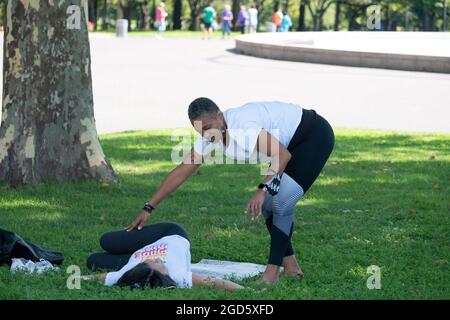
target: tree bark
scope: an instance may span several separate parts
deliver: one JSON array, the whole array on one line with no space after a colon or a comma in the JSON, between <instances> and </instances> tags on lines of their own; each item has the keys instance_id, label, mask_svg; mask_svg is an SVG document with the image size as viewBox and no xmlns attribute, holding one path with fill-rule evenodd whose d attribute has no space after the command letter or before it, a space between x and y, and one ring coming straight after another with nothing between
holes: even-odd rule
<instances>
[{"instance_id":1,"label":"tree bark","mask_svg":"<svg viewBox=\"0 0 450 320\"><path fill-rule=\"evenodd\" d=\"M107 30L109 26L109 0L104 0L103 12L102 19L102 30Z\"/></svg>"},{"instance_id":2,"label":"tree bark","mask_svg":"<svg viewBox=\"0 0 450 320\"><path fill-rule=\"evenodd\" d=\"M78 180L92 178L102 180L116 180L117 177L105 156L97 136L94 117L89 45L86 16L86 1L70 1L8 0L6 8L6 24L4 30L4 46L2 120L0 127L0 180L6 181L13 186L26 183L36 183L49 180ZM67 9L74 3L78 3L79 15L68 14Z\"/></svg>"},{"instance_id":3,"label":"tree bark","mask_svg":"<svg viewBox=\"0 0 450 320\"><path fill-rule=\"evenodd\" d=\"M182 0L176 0L174 1L173 14L173 30L181 30L182 24L181 25L182 5Z\"/></svg>"},{"instance_id":4,"label":"tree bark","mask_svg":"<svg viewBox=\"0 0 450 320\"><path fill-rule=\"evenodd\" d=\"M283 11L287 13L289 12L290 1L289 0L285 0L283 7Z\"/></svg>"},{"instance_id":5,"label":"tree bark","mask_svg":"<svg viewBox=\"0 0 450 320\"><path fill-rule=\"evenodd\" d=\"M199 15L196 10L191 10L191 15L190 13L191 21L189 29L191 31L197 31L199 28L199 24L198 17Z\"/></svg>"},{"instance_id":6,"label":"tree bark","mask_svg":"<svg viewBox=\"0 0 450 320\"><path fill-rule=\"evenodd\" d=\"M279 10L277 9L281 9L280 4L280 0L274 0L273 5L273 11L275 12Z\"/></svg>"},{"instance_id":7,"label":"tree bark","mask_svg":"<svg viewBox=\"0 0 450 320\"><path fill-rule=\"evenodd\" d=\"M146 0L139 3L140 16L139 19L139 29L142 30L149 30L150 28L150 11L148 7L148 0L147 2Z\"/></svg>"},{"instance_id":8,"label":"tree bark","mask_svg":"<svg viewBox=\"0 0 450 320\"><path fill-rule=\"evenodd\" d=\"M444 33L447 29L447 0L443 0L443 16L442 31L444 31Z\"/></svg>"},{"instance_id":9,"label":"tree bark","mask_svg":"<svg viewBox=\"0 0 450 320\"><path fill-rule=\"evenodd\" d=\"M299 17L299 22L298 26L297 31L304 31L305 29L305 0L300 0Z\"/></svg>"},{"instance_id":10,"label":"tree bark","mask_svg":"<svg viewBox=\"0 0 450 320\"><path fill-rule=\"evenodd\" d=\"M258 19L259 21L257 25L257 32L259 32L262 24L261 21L260 16L261 18L261 13L263 12L264 8L264 4L265 0L257 0L253 3L255 3L255 8L257 9L258 13Z\"/></svg>"},{"instance_id":11,"label":"tree bark","mask_svg":"<svg viewBox=\"0 0 450 320\"><path fill-rule=\"evenodd\" d=\"M232 4L231 9L233 14L233 18L232 25L235 26L237 22L238 12L239 14L240 8L240 0L232 0Z\"/></svg>"},{"instance_id":12,"label":"tree bark","mask_svg":"<svg viewBox=\"0 0 450 320\"><path fill-rule=\"evenodd\" d=\"M341 5L341 0L336 0L335 7L335 16L334 31L339 31L340 29L340 23Z\"/></svg>"},{"instance_id":13,"label":"tree bark","mask_svg":"<svg viewBox=\"0 0 450 320\"><path fill-rule=\"evenodd\" d=\"M97 0L88 0L88 20L93 23L94 27L93 30L96 31L97 19Z\"/></svg>"}]
</instances>

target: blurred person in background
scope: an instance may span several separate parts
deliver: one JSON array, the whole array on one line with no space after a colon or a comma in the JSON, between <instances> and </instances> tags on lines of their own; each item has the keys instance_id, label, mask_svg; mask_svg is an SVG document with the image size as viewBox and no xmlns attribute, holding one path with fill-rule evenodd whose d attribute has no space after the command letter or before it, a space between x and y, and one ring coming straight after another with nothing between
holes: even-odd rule
<instances>
[{"instance_id":1,"label":"blurred person in background","mask_svg":"<svg viewBox=\"0 0 450 320\"><path fill-rule=\"evenodd\" d=\"M274 29L278 32L281 31L281 27L283 16L282 12L279 8L278 10L274 12L272 19L272 24L274 25Z\"/></svg>"},{"instance_id":2,"label":"blurred person in background","mask_svg":"<svg viewBox=\"0 0 450 320\"><path fill-rule=\"evenodd\" d=\"M255 6L255 4L252 4L250 8L249 10L248 8L249 24L249 32L252 33L256 33L257 29L258 21L258 11Z\"/></svg>"},{"instance_id":3,"label":"blurred person in background","mask_svg":"<svg viewBox=\"0 0 450 320\"><path fill-rule=\"evenodd\" d=\"M207 7L204 8L203 13L203 20L205 28L204 34L203 38L210 39L212 34L212 26L215 19L216 13L213 7L212 6L212 2L209 2L207 6Z\"/></svg>"},{"instance_id":4,"label":"blurred person in background","mask_svg":"<svg viewBox=\"0 0 450 320\"><path fill-rule=\"evenodd\" d=\"M165 9L165 5L164 2L160 2L160 3L156 11L157 33L158 32L157 36L160 37L160 33L165 31L166 28L165 21L168 14Z\"/></svg>"},{"instance_id":5,"label":"blurred person in background","mask_svg":"<svg viewBox=\"0 0 450 320\"><path fill-rule=\"evenodd\" d=\"M286 11L283 16L281 24L281 31L284 32L289 32L290 29L292 25L292 22L290 16L289 16L287 11Z\"/></svg>"},{"instance_id":6,"label":"blurred person in background","mask_svg":"<svg viewBox=\"0 0 450 320\"><path fill-rule=\"evenodd\" d=\"M246 27L247 27L249 22L249 18L248 13L244 5L240 5L240 10L238 14L237 22L237 26L241 32L241 34L245 34Z\"/></svg>"},{"instance_id":7,"label":"blurred person in background","mask_svg":"<svg viewBox=\"0 0 450 320\"><path fill-rule=\"evenodd\" d=\"M230 38L231 36L231 29L233 17L233 13L232 12L229 4L224 4L224 9L222 12L221 17L222 37L223 40L226 37Z\"/></svg>"}]
</instances>

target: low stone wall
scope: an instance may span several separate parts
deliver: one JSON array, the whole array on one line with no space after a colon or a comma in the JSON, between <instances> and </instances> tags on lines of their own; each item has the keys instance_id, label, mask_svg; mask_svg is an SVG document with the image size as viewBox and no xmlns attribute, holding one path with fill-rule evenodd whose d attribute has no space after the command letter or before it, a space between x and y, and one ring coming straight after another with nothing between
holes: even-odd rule
<instances>
[{"instance_id":1,"label":"low stone wall","mask_svg":"<svg viewBox=\"0 0 450 320\"><path fill-rule=\"evenodd\" d=\"M415 54L388 53L378 52L369 52L339 49L328 49L313 46L314 40L309 40L306 38L298 37L295 44L289 43L289 38L285 35L281 35L277 42L275 34L268 34L245 35L236 37L236 51L239 53L264 58L302 62L360 67L392 69L400 70L445 73L450 73L450 57ZM293 39L296 33L288 33Z\"/></svg>"}]
</instances>

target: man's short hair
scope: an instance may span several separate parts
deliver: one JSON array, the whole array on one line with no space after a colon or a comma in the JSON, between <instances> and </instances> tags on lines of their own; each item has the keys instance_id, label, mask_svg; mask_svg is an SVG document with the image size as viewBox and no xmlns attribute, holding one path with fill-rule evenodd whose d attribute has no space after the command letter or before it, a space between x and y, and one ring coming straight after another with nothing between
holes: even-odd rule
<instances>
[{"instance_id":1,"label":"man's short hair","mask_svg":"<svg viewBox=\"0 0 450 320\"><path fill-rule=\"evenodd\" d=\"M220 111L219 107L211 99L204 97L199 97L191 102L188 109L188 116L191 121L199 118L205 116L212 115Z\"/></svg>"}]
</instances>

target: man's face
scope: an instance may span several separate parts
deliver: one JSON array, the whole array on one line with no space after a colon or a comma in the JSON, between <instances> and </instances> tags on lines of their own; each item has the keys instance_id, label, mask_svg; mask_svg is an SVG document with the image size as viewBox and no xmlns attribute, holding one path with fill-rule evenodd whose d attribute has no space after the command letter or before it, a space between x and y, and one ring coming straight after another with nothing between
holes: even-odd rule
<instances>
[{"instance_id":1,"label":"man's face","mask_svg":"<svg viewBox=\"0 0 450 320\"><path fill-rule=\"evenodd\" d=\"M222 131L226 130L223 115L220 111L216 114L210 115L199 118L193 121L192 125L193 125L195 130L205 139L213 143L218 143L223 141L222 135Z\"/></svg>"}]
</instances>

